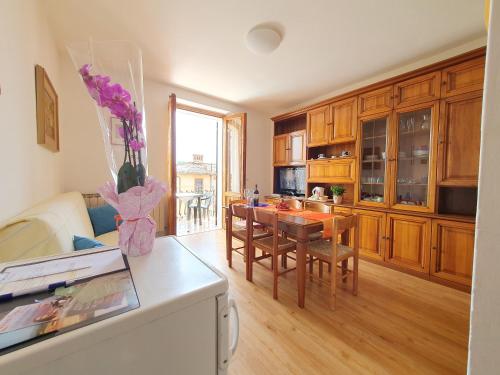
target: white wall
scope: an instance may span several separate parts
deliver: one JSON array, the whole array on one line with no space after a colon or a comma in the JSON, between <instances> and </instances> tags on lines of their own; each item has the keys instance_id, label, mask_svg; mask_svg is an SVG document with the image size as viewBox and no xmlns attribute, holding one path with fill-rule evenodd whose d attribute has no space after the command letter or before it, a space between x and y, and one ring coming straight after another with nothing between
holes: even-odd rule
<instances>
[{"instance_id":1,"label":"white wall","mask_svg":"<svg viewBox=\"0 0 500 375\"><path fill-rule=\"evenodd\" d=\"M165 180L166 176L167 133L168 107L168 97L173 92L180 98L234 112L248 112L247 147L247 185L252 186L257 183L262 194L270 193L272 189L272 123L267 116L226 102L184 89L149 80L144 81L147 129L149 174ZM111 178L107 165L95 108L67 54L63 53L61 57L63 85L62 116L67 128L61 141L65 146L63 165L63 190L77 190L85 192L95 192L96 188Z\"/></svg>"},{"instance_id":2,"label":"white wall","mask_svg":"<svg viewBox=\"0 0 500 375\"><path fill-rule=\"evenodd\" d=\"M500 370L500 257L500 231L498 225L500 221L500 201L499 196L500 174L498 169L500 142L500 0L493 0L492 4L486 63L486 72L483 109L480 165L476 239L475 248L472 293L470 339L469 346L469 374L498 374Z\"/></svg>"},{"instance_id":3,"label":"white wall","mask_svg":"<svg viewBox=\"0 0 500 375\"><path fill-rule=\"evenodd\" d=\"M39 64L45 68L58 94L60 89L58 54L43 13L37 0L1 0L0 5L0 85L1 89L0 102L1 125L0 158L2 165L0 192L0 221L10 217L38 202L56 194L61 191L61 181L60 168L61 154L51 152L37 144L36 122L35 85L34 65ZM60 121L60 133L64 135L65 129L64 122Z\"/></svg>"}]
</instances>

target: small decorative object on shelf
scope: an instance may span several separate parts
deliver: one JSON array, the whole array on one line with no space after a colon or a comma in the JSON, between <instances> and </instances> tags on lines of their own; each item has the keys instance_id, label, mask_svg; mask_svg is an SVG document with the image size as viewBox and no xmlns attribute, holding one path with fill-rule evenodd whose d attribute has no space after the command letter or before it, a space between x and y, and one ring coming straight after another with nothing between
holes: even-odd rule
<instances>
[{"instance_id":1,"label":"small decorative object on shelf","mask_svg":"<svg viewBox=\"0 0 500 375\"><path fill-rule=\"evenodd\" d=\"M130 42L122 41L111 41L113 42L81 43L73 45L67 48L90 95L94 99L103 136L108 165L114 180L107 183L98 190L102 197L119 212L122 222L119 227L119 245L124 254L135 256L147 254L152 250L156 231L156 223L149 214L160 201L166 190L166 185L147 175L147 147L143 95L142 57L140 49Z\"/></svg>"},{"instance_id":2,"label":"small decorative object on shelf","mask_svg":"<svg viewBox=\"0 0 500 375\"><path fill-rule=\"evenodd\" d=\"M341 204L343 199L343 195L345 192L345 188L341 186L331 186L331 188L330 189L333 195L333 198L334 204Z\"/></svg>"}]
</instances>

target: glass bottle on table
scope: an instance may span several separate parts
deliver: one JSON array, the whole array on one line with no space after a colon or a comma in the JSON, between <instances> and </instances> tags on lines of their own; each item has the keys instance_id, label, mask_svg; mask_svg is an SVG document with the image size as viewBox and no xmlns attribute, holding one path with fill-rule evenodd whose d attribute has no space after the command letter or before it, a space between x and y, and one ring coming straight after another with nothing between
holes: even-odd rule
<instances>
[{"instance_id":1,"label":"glass bottle on table","mask_svg":"<svg viewBox=\"0 0 500 375\"><path fill-rule=\"evenodd\" d=\"M256 208L259 204L259 193L258 188L256 183L255 188L255 189L253 193L253 204Z\"/></svg>"}]
</instances>

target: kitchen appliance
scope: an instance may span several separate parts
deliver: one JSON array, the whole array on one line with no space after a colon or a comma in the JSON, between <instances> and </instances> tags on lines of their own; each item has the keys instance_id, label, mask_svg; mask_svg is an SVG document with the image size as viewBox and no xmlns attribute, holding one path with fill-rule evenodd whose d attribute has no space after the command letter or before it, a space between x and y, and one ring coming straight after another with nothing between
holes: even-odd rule
<instances>
[{"instance_id":1,"label":"kitchen appliance","mask_svg":"<svg viewBox=\"0 0 500 375\"><path fill-rule=\"evenodd\" d=\"M279 168L279 184L277 193L282 195L299 196L305 196L306 178L305 167L287 167L285 168Z\"/></svg>"},{"instance_id":2,"label":"kitchen appliance","mask_svg":"<svg viewBox=\"0 0 500 375\"><path fill-rule=\"evenodd\" d=\"M224 275L205 263L173 237L161 237L156 239L153 251L145 256L128 258L134 284L141 307L124 313L44 340L0 356L0 374L7 375L35 373L39 375L68 374L77 375L100 374L210 374L225 375L231 358L236 349L238 338L238 316L235 302L228 297L228 282ZM90 249L81 252L95 252L100 250Z\"/></svg>"},{"instance_id":3,"label":"kitchen appliance","mask_svg":"<svg viewBox=\"0 0 500 375\"><path fill-rule=\"evenodd\" d=\"M312 193L316 200L317 199L321 199L319 198L325 196L325 188L323 187L317 186L312 189Z\"/></svg>"}]
</instances>

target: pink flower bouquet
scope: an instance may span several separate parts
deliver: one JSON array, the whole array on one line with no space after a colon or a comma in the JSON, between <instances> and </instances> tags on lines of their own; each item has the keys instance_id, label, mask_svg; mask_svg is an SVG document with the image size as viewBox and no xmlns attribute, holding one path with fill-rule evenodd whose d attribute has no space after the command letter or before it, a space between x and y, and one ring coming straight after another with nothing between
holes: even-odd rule
<instances>
[{"instance_id":1,"label":"pink flower bouquet","mask_svg":"<svg viewBox=\"0 0 500 375\"><path fill-rule=\"evenodd\" d=\"M143 100L142 61L140 50L129 42L101 42L69 47L67 48L90 95L94 99L105 145L108 164L114 180L106 184L98 190L102 197L119 212L122 221L118 228L119 234L119 245L124 253L134 256L146 254L152 250L156 231L156 224L149 214L160 201L166 190L166 185L147 175L147 150L146 131ZM115 77L120 83L113 82L111 76Z\"/></svg>"}]
</instances>

